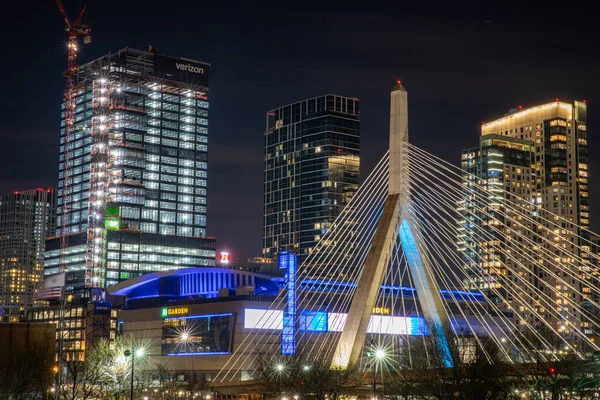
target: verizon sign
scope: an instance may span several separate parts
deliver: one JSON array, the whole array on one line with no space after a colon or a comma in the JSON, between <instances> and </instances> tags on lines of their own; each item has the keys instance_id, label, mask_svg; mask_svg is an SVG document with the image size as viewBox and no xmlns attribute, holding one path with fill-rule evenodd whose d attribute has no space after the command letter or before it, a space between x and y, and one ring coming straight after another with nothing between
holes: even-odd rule
<instances>
[{"instance_id":1,"label":"verizon sign","mask_svg":"<svg viewBox=\"0 0 600 400\"><path fill-rule=\"evenodd\" d=\"M206 70L202 67L200 67L190 64L175 63L176 67L178 70L190 72L200 74L204 74Z\"/></svg>"},{"instance_id":2,"label":"verizon sign","mask_svg":"<svg viewBox=\"0 0 600 400\"><path fill-rule=\"evenodd\" d=\"M153 55L154 67L154 76L157 78L181 82L188 84L208 87L208 82L209 64L202 63L191 60L167 57L159 55Z\"/></svg>"}]
</instances>

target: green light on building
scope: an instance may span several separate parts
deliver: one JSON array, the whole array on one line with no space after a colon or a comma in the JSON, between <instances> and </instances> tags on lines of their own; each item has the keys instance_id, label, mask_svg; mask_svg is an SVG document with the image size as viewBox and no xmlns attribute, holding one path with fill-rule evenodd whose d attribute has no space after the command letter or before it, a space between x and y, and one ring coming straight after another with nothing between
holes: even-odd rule
<instances>
[{"instance_id":1,"label":"green light on building","mask_svg":"<svg viewBox=\"0 0 600 400\"><path fill-rule=\"evenodd\" d=\"M164 318L168 316L168 308L162 308L161 313L161 317Z\"/></svg>"},{"instance_id":2,"label":"green light on building","mask_svg":"<svg viewBox=\"0 0 600 400\"><path fill-rule=\"evenodd\" d=\"M105 221L105 228L108 230L118 230L120 227L120 222L119 220L107 219Z\"/></svg>"},{"instance_id":3,"label":"green light on building","mask_svg":"<svg viewBox=\"0 0 600 400\"><path fill-rule=\"evenodd\" d=\"M120 207L118 206L106 206L105 211L105 216L111 218L119 218L120 214Z\"/></svg>"},{"instance_id":4,"label":"green light on building","mask_svg":"<svg viewBox=\"0 0 600 400\"><path fill-rule=\"evenodd\" d=\"M105 209L105 229L110 230L120 230L120 206L107 206Z\"/></svg>"}]
</instances>

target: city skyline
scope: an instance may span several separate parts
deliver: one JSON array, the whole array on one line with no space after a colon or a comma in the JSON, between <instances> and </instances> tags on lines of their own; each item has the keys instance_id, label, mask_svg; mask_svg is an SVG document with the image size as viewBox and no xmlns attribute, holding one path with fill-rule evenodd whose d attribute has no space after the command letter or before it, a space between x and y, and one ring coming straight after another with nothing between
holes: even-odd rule
<instances>
[{"instance_id":1,"label":"city skyline","mask_svg":"<svg viewBox=\"0 0 600 400\"><path fill-rule=\"evenodd\" d=\"M574 43L570 23L562 24L558 31L551 32L544 22L555 17L552 8L541 10L522 9L516 16L496 10L473 10L462 15L460 8L451 15L440 9L435 15L414 9L386 12L323 10L319 17L300 14L294 17L296 27L288 27L280 10L272 10L270 30L262 29L260 12L227 14L224 9L207 8L203 20L208 22L202 29L186 25L187 17L175 9L167 10L165 16L150 7L145 7L143 21L133 29L124 23L122 16L135 15L140 3L121 5L121 18L110 14L115 4L89 2L85 21L93 26L94 43L84 46L81 56L82 63L128 44L139 47L151 44L163 54L182 54L212 63L211 151L209 173L213 179L208 188L208 235L217 237L219 248L229 247L259 255L261 246L262 174L262 138L265 111L279 105L329 92L359 97L362 104L361 123L363 132L361 177L365 177L385 150L387 143L385 120L387 92L399 77L411 92L411 138L414 143L458 165L460 150L477 141L480 122L501 117L510 108L548 102L557 97L566 101L587 99L590 105L590 132L597 124L593 95L599 88L591 73L599 55L590 51L595 35L583 35ZM30 16L47 39L43 43L9 44L9 50L17 55L36 51L46 68L27 62L18 71L11 62L3 66L14 76L7 89L16 96L2 110L0 133L8 145L1 154L7 166L0 177L0 192L9 192L40 186L55 187L59 122L57 116L65 81L60 75L66 65L65 36L59 14L51 2L33 11ZM312 43L312 49L288 54L275 51L282 40L271 32L287 32L300 48L303 43ZM597 164L593 156L600 147L591 134L590 144L590 178L593 183ZM21 109L24 103L36 111L36 118L29 118ZM590 195L592 207L600 193L592 187ZM248 206L241 208L231 207L241 199ZM591 217L592 230L598 230L597 221ZM314 26L314 33L301 33L309 26ZM531 51L530 44L542 43ZM36 90L35 99L27 94ZM325 38L315 44L314 37Z\"/></svg>"}]
</instances>

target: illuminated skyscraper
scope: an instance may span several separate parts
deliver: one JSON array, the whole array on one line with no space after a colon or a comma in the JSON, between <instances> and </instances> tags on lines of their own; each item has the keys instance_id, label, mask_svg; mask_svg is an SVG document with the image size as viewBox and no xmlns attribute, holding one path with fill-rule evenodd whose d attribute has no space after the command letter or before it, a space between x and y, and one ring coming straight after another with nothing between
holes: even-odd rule
<instances>
[{"instance_id":1,"label":"illuminated skyscraper","mask_svg":"<svg viewBox=\"0 0 600 400\"><path fill-rule=\"evenodd\" d=\"M507 275L505 263L511 263L511 259L506 257L506 252L509 248L509 243L496 243L492 241L482 240L482 232L470 228L475 224L489 236L496 235L493 226L488 226L489 221L496 220L507 223L503 213L499 213L498 207L504 202L504 190L514 193L529 203L531 199L534 185L532 169L533 155L533 142L500 135L487 135L480 138L480 145L475 148L464 150L461 159L461 167L465 172L464 201L459 208L463 218L460 223L459 250L463 252L465 265L469 275L465 285L471 290L486 291L488 296L498 301L508 294L498 275ZM480 204L476 199L477 194L483 194L490 199L490 204L484 212L475 207ZM486 271L485 280L481 275L481 270ZM517 246L523 246L522 242Z\"/></svg>"},{"instance_id":2,"label":"illuminated skyscraper","mask_svg":"<svg viewBox=\"0 0 600 400\"><path fill-rule=\"evenodd\" d=\"M587 132L587 112L585 102L566 103L557 101L525 109L514 109L502 118L483 124L479 148L462 151L462 166L469 184L465 186L465 199L459 209L464 218L461 224L462 234L458 241L468 269L478 268L487 276L487 280L471 279L466 283L469 287L484 290L496 289L500 296L497 300L505 312L511 312L514 295L530 299L539 299L542 291L553 303L530 300L536 312L528 315L528 322L542 327L544 320L567 333L571 332L569 316L552 320L549 310L576 312L577 307L569 306L570 302L587 303L580 284L574 281L571 287L560 285L556 277L567 278L567 273L558 269L551 270L528 255L550 250L549 242L576 254L581 254L579 247L589 250L590 246L586 239L589 222ZM499 222L509 227L514 234L506 235L512 239L500 243L490 237L483 239L468 228L474 224L491 226ZM492 200L485 216L479 217L468 210L474 206L472 194L473 190L485 190ZM583 279L593 279L591 260L579 261L557 253L560 262L578 269ZM524 210L529 210L529 217L525 219L506 220L507 210L518 202ZM497 278L497 271L506 276L505 284L510 281L514 290L506 290ZM588 332L590 325L583 317L575 315L582 325L576 328ZM488 248L484 252L486 260L475 259L473 251ZM537 243L532 234L536 229L539 234L546 237ZM554 223L534 223L541 215ZM505 209L506 201L513 203ZM522 223L529 228L522 230ZM529 285L521 285L524 280Z\"/></svg>"},{"instance_id":3,"label":"illuminated skyscraper","mask_svg":"<svg viewBox=\"0 0 600 400\"><path fill-rule=\"evenodd\" d=\"M264 184L263 257L274 257L281 250L295 251L300 262L309 254L359 188L360 142L359 99L333 95L324 95L277 108L268 112L265 135Z\"/></svg>"},{"instance_id":4,"label":"illuminated skyscraper","mask_svg":"<svg viewBox=\"0 0 600 400\"><path fill-rule=\"evenodd\" d=\"M48 234L53 233L56 226L55 212L56 202L56 191L49 189L34 189L21 192L17 192L0 196L0 321L17 321L25 315L25 311L33 305L34 295L43 284L43 260L45 240Z\"/></svg>"},{"instance_id":5,"label":"illuminated skyscraper","mask_svg":"<svg viewBox=\"0 0 600 400\"><path fill-rule=\"evenodd\" d=\"M155 51L143 51L125 48L79 67L72 90L75 100L63 104L60 145L57 237L48 241L45 256L45 275L53 275L66 272L66 288L86 295L100 293L109 285L149 272L196 266L215 266L215 244L213 239L206 238L206 220L208 133L208 64L183 58L173 58L160 55Z\"/></svg>"}]
</instances>

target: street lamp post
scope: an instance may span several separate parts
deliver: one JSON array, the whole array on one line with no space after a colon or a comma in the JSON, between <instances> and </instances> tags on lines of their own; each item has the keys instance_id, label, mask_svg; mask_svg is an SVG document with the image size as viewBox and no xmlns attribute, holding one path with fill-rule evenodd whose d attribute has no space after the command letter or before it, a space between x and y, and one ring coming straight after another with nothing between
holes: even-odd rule
<instances>
[{"instance_id":1,"label":"street lamp post","mask_svg":"<svg viewBox=\"0 0 600 400\"><path fill-rule=\"evenodd\" d=\"M377 364L381 361L386 357L385 351L382 349L376 349L373 355L372 370L373 376L373 400L377 400L376 389L376 380L377 368Z\"/></svg>"},{"instance_id":2,"label":"street lamp post","mask_svg":"<svg viewBox=\"0 0 600 400\"><path fill-rule=\"evenodd\" d=\"M131 356L132 361L131 368L131 372L130 393L130 400L133 400L134 386L134 373L135 359L136 357L140 357L144 354L143 349L139 349L133 352L129 350L125 350L124 354L126 358Z\"/></svg>"}]
</instances>

